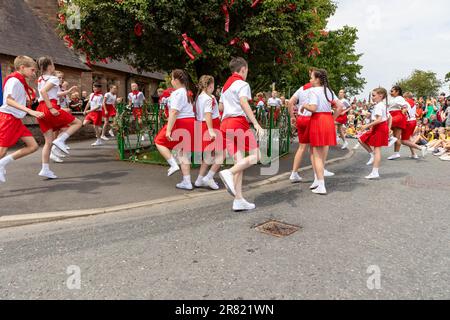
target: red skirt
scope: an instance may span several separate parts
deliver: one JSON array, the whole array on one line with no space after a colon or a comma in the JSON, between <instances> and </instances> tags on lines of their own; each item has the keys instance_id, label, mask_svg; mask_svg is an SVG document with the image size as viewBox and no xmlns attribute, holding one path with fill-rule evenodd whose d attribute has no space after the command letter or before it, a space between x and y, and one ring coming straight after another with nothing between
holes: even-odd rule
<instances>
[{"instance_id":1,"label":"red skirt","mask_svg":"<svg viewBox=\"0 0 450 320\"><path fill-rule=\"evenodd\" d=\"M51 100L52 107L58 110L59 114L58 116L54 116L47 107L44 101L40 102L37 111L44 113L44 118L38 120L39 125L42 133L46 133L47 131L52 130L56 131L66 127L73 122L76 118L71 114L61 109L57 104L57 100Z\"/></svg>"},{"instance_id":2,"label":"red skirt","mask_svg":"<svg viewBox=\"0 0 450 320\"><path fill-rule=\"evenodd\" d=\"M391 127L394 128L399 128L403 130L406 129L407 123L407 118L405 114L400 110L394 110L396 111L391 111L390 113L392 117L392 123Z\"/></svg>"},{"instance_id":3,"label":"red skirt","mask_svg":"<svg viewBox=\"0 0 450 320\"><path fill-rule=\"evenodd\" d=\"M345 125L348 123L348 117L347 112L346 114L340 116L334 121L338 124Z\"/></svg>"},{"instance_id":4,"label":"red skirt","mask_svg":"<svg viewBox=\"0 0 450 320\"><path fill-rule=\"evenodd\" d=\"M103 108L102 110L102 114L103 118L111 118L115 117L117 113L115 108L114 105L108 104L106 104L106 108L108 112L108 115L105 115Z\"/></svg>"},{"instance_id":5,"label":"red skirt","mask_svg":"<svg viewBox=\"0 0 450 320\"><path fill-rule=\"evenodd\" d=\"M298 116L297 119L297 128L299 143L302 144L308 144L310 143L309 134L309 129L311 117L303 116Z\"/></svg>"},{"instance_id":6,"label":"red skirt","mask_svg":"<svg viewBox=\"0 0 450 320\"><path fill-rule=\"evenodd\" d=\"M216 139L212 142L206 122L201 122L197 121L196 123L198 127L196 127L194 146L194 150L197 152L206 152L204 151L211 152L216 150L219 151L223 151L225 148L225 140L220 128L221 124L220 118L216 118L218 119L213 119L213 127L215 131L216 135Z\"/></svg>"},{"instance_id":7,"label":"red skirt","mask_svg":"<svg viewBox=\"0 0 450 320\"><path fill-rule=\"evenodd\" d=\"M30 132L22 122L21 119L19 119L10 114L0 112L0 147L8 148L13 146L17 143L20 138L32 136L31 132Z\"/></svg>"},{"instance_id":8,"label":"red skirt","mask_svg":"<svg viewBox=\"0 0 450 320\"><path fill-rule=\"evenodd\" d=\"M91 112L86 116L84 121L86 122L90 122L95 126L101 126L102 124L102 116L103 112L101 111L93 111L95 112Z\"/></svg>"},{"instance_id":9,"label":"red skirt","mask_svg":"<svg viewBox=\"0 0 450 320\"><path fill-rule=\"evenodd\" d=\"M410 120L412 121L407 121L407 124L405 130L402 131L402 140L410 140L411 137L414 133L415 129L417 125L417 121L415 120Z\"/></svg>"},{"instance_id":10,"label":"red skirt","mask_svg":"<svg viewBox=\"0 0 450 320\"><path fill-rule=\"evenodd\" d=\"M359 139L364 143L370 146L375 147L384 147L388 146L389 136L389 130L388 123L389 122L385 121L375 126L369 131L363 134Z\"/></svg>"},{"instance_id":11,"label":"red skirt","mask_svg":"<svg viewBox=\"0 0 450 320\"><path fill-rule=\"evenodd\" d=\"M132 113L135 119L136 120L140 120L142 117L143 111L142 107L140 108L133 108Z\"/></svg>"},{"instance_id":12,"label":"red skirt","mask_svg":"<svg viewBox=\"0 0 450 320\"><path fill-rule=\"evenodd\" d=\"M155 144L160 145L166 147L170 150L181 150L186 152L190 152L194 150L194 142L195 122L195 118L186 118L182 119L177 119L173 127L171 136L175 141L170 141L166 138L167 124L163 127L154 140Z\"/></svg>"},{"instance_id":13,"label":"red skirt","mask_svg":"<svg viewBox=\"0 0 450 320\"><path fill-rule=\"evenodd\" d=\"M221 129L222 133L226 140L226 148L228 152L233 157L238 151L243 152L249 152L258 149L258 145L256 137L251 129L247 119L244 115L241 117L233 117L224 119L221 124Z\"/></svg>"},{"instance_id":14,"label":"red skirt","mask_svg":"<svg viewBox=\"0 0 450 320\"><path fill-rule=\"evenodd\" d=\"M310 145L313 147L336 146L337 144L337 139L336 130L335 126L334 119L331 113L313 113L310 123L309 132Z\"/></svg>"}]
</instances>

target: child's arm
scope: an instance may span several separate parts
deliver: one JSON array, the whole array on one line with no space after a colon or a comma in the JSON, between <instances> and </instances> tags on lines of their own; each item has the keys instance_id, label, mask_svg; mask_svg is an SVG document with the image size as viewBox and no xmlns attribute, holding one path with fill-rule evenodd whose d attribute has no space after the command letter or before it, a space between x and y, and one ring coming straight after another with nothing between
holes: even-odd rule
<instances>
[{"instance_id":1,"label":"child's arm","mask_svg":"<svg viewBox=\"0 0 450 320\"><path fill-rule=\"evenodd\" d=\"M52 114L52 115L56 116L59 115L59 111L54 108L53 107L51 103L48 95L48 91L50 91L54 85L53 83L49 82L40 90L40 93L47 107Z\"/></svg>"},{"instance_id":2,"label":"child's arm","mask_svg":"<svg viewBox=\"0 0 450 320\"><path fill-rule=\"evenodd\" d=\"M107 117L108 113L106 105L106 94L103 100L102 107L104 114L105 115L106 115Z\"/></svg>"},{"instance_id":3,"label":"child's arm","mask_svg":"<svg viewBox=\"0 0 450 320\"><path fill-rule=\"evenodd\" d=\"M240 98L240 101L241 107L247 116L254 126L255 129L259 137L263 136L264 135L264 131L260 125L259 124L255 116L252 111L250 106L248 102L248 97L247 97L244 96Z\"/></svg>"},{"instance_id":4,"label":"child's arm","mask_svg":"<svg viewBox=\"0 0 450 320\"><path fill-rule=\"evenodd\" d=\"M8 96L6 101L8 106L10 106L27 113L28 114L34 117L38 118L42 118L44 117L44 113L36 111L33 110L21 105L14 100L11 96Z\"/></svg>"},{"instance_id":5,"label":"child's arm","mask_svg":"<svg viewBox=\"0 0 450 320\"><path fill-rule=\"evenodd\" d=\"M212 113L208 112L205 112L205 118L209 133L210 136L212 140L215 140L216 138L216 134L214 130L213 124Z\"/></svg>"},{"instance_id":6,"label":"child's arm","mask_svg":"<svg viewBox=\"0 0 450 320\"><path fill-rule=\"evenodd\" d=\"M62 91L58 92L57 96L60 97L65 96L71 93L78 88L76 87L78 86L74 86L69 89L70 90Z\"/></svg>"},{"instance_id":7,"label":"child's arm","mask_svg":"<svg viewBox=\"0 0 450 320\"><path fill-rule=\"evenodd\" d=\"M91 104L91 99L89 99L88 103L87 103L84 112L83 110L83 114L87 115L87 114L91 112L88 110Z\"/></svg>"},{"instance_id":8,"label":"child's arm","mask_svg":"<svg viewBox=\"0 0 450 320\"><path fill-rule=\"evenodd\" d=\"M336 120L342 113L344 107L343 103L339 100L334 100L334 106L332 103L332 107L336 110L335 111L333 115L334 120Z\"/></svg>"},{"instance_id":9,"label":"child's arm","mask_svg":"<svg viewBox=\"0 0 450 320\"><path fill-rule=\"evenodd\" d=\"M172 136L171 138L172 132L172 130L177 118L178 113L180 113L177 110L173 109L171 109L169 113L169 117L167 125L166 133L166 137L169 141L173 141Z\"/></svg>"}]
</instances>

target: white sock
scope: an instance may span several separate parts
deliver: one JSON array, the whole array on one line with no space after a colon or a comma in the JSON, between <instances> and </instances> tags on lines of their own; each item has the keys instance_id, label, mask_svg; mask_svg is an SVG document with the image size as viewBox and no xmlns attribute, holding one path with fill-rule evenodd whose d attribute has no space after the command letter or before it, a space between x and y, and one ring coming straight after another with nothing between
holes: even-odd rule
<instances>
[{"instance_id":1,"label":"white sock","mask_svg":"<svg viewBox=\"0 0 450 320\"><path fill-rule=\"evenodd\" d=\"M317 183L318 181L319 188L325 188L325 180L318 180Z\"/></svg>"},{"instance_id":2,"label":"white sock","mask_svg":"<svg viewBox=\"0 0 450 320\"><path fill-rule=\"evenodd\" d=\"M43 163L42 165L42 169L46 171L50 170L49 165L50 164L47 164Z\"/></svg>"},{"instance_id":3,"label":"white sock","mask_svg":"<svg viewBox=\"0 0 450 320\"><path fill-rule=\"evenodd\" d=\"M370 155L371 158L375 157L374 156L374 152L371 152Z\"/></svg>"},{"instance_id":4,"label":"white sock","mask_svg":"<svg viewBox=\"0 0 450 320\"><path fill-rule=\"evenodd\" d=\"M65 133L63 133L56 139L64 143L66 142L66 141L70 136L70 135L64 132Z\"/></svg>"},{"instance_id":5,"label":"white sock","mask_svg":"<svg viewBox=\"0 0 450 320\"><path fill-rule=\"evenodd\" d=\"M6 156L0 160L0 167L6 167L6 166L14 161L15 161L12 156L13 155L10 155Z\"/></svg>"},{"instance_id":6,"label":"white sock","mask_svg":"<svg viewBox=\"0 0 450 320\"><path fill-rule=\"evenodd\" d=\"M212 170L210 170L206 177L206 180L210 180L213 179L216 173L217 172L213 172Z\"/></svg>"},{"instance_id":7,"label":"white sock","mask_svg":"<svg viewBox=\"0 0 450 320\"><path fill-rule=\"evenodd\" d=\"M189 175L185 176L183 176L183 182L190 183L191 183L191 176Z\"/></svg>"},{"instance_id":8,"label":"white sock","mask_svg":"<svg viewBox=\"0 0 450 320\"><path fill-rule=\"evenodd\" d=\"M196 181L197 183L201 183L204 177L204 176L199 175Z\"/></svg>"},{"instance_id":9,"label":"white sock","mask_svg":"<svg viewBox=\"0 0 450 320\"><path fill-rule=\"evenodd\" d=\"M170 158L168 161L167 159L168 164L172 167L176 167L177 165L177 163L174 157Z\"/></svg>"},{"instance_id":10,"label":"white sock","mask_svg":"<svg viewBox=\"0 0 450 320\"><path fill-rule=\"evenodd\" d=\"M372 173L374 175L379 175L379 168L373 168Z\"/></svg>"}]
</instances>

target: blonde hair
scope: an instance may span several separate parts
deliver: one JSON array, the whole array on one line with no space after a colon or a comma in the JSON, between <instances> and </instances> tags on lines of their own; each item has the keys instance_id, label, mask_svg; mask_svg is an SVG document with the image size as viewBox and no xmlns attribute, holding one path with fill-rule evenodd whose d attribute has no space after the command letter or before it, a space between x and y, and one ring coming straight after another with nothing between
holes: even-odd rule
<instances>
[{"instance_id":1,"label":"blonde hair","mask_svg":"<svg viewBox=\"0 0 450 320\"><path fill-rule=\"evenodd\" d=\"M200 77L198 84L198 92L200 93L204 91L213 83L214 83L214 77L213 77L209 75L204 75Z\"/></svg>"},{"instance_id":2,"label":"blonde hair","mask_svg":"<svg viewBox=\"0 0 450 320\"><path fill-rule=\"evenodd\" d=\"M413 98L413 94L410 92L405 92L403 96L404 98L411 99Z\"/></svg>"},{"instance_id":3,"label":"blonde hair","mask_svg":"<svg viewBox=\"0 0 450 320\"><path fill-rule=\"evenodd\" d=\"M56 70L55 73L55 74L58 78L58 75L61 75L59 76L64 77L64 72Z\"/></svg>"},{"instance_id":4,"label":"blonde hair","mask_svg":"<svg viewBox=\"0 0 450 320\"><path fill-rule=\"evenodd\" d=\"M378 94L383 95L383 98L386 99L386 104L388 104L388 94L386 89L381 87L377 88L376 88L372 91Z\"/></svg>"},{"instance_id":5,"label":"blonde hair","mask_svg":"<svg viewBox=\"0 0 450 320\"><path fill-rule=\"evenodd\" d=\"M17 56L14 61L14 67L17 72L19 70L21 66L30 67L34 67L37 65L35 61L31 58L27 56Z\"/></svg>"}]
</instances>

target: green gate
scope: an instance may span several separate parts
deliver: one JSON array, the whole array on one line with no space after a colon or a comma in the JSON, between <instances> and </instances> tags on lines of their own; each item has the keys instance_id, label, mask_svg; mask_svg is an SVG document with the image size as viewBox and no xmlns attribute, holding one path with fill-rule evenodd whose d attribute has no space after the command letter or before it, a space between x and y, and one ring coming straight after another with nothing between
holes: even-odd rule
<instances>
[{"instance_id":1,"label":"green gate","mask_svg":"<svg viewBox=\"0 0 450 320\"><path fill-rule=\"evenodd\" d=\"M133 121L133 117L131 109L122 103L117 106L117 115L118 135L117 139L119 155L119 160L153 164L167 165L165 159L159 154L154 143L154 140L157 134L165 124L167 120L163 109L157 104L147 104L143 106L142 123L142 128L137 121ZM268 164L273 160L279 157L286 155L290 152L291 130L290 116L287 108L282 108L276 120L274 108L266 109L257 109L253 107L257 119L263 128L267 130L267 136L261 139L260 143L262 155L261 163Z\"/></svg>"}]
</instances>

